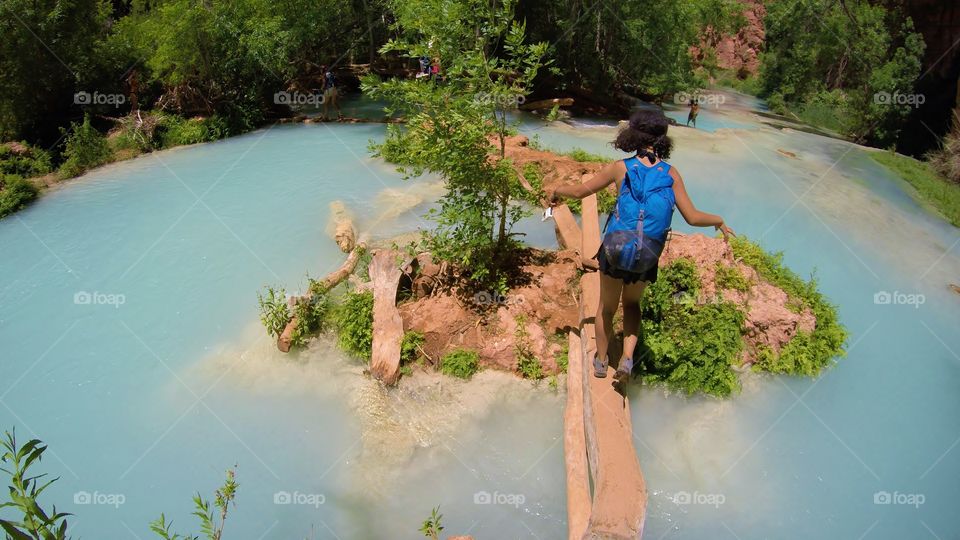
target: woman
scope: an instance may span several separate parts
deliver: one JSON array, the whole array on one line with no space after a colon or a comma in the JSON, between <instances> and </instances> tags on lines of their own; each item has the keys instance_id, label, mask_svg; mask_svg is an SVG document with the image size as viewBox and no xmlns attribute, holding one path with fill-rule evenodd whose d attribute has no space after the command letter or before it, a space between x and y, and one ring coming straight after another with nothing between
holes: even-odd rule
<instances>
[{"instance_id":1,"label":"woman","mask_svg":"<svg viewBox=\"0 0 960 540\"><path fill-rule=\"evenodd\" d=\"M618 192L617 207L607 222L603 244L597 254L600 273L600 303L596 316L596 355L593 360L595 377L606 378L608 367L607 352L610 338L613 334L612 320L621 299L624 311L624 338L622 359L614 376L615 384L621 384L629 378L634 366L633 358L640 322L640 303L644 289L657 278L657 261L665 243L675 203L688 225L705 227L712 226L723 233L725 240L733 233L721 217L698 210L691 201L679 172L665 161L670 155L673 142L667 137L668 121L660 111L643 110L633 114L628 125L618 134L613 146L636 156L607 164L586 183L562 186L546 193L551 206L558 204L561 197L583 198L600 191L616 181ZM644 252L650 261L638 272L623 269L630 266L632 259L625 264L616 249L623 249L623 243L612 241L617 235L632 234L637 242L643 244L643 249L622 250L632 258Z\"/></svg>"}]
</instances>

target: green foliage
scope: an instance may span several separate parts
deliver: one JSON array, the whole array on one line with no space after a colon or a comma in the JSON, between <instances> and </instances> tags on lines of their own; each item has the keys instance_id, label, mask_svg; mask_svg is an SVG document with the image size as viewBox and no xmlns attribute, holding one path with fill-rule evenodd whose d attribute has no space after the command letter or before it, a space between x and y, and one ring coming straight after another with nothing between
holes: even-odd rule
<instances>
[{"instance_id":1,"label":"green foliage","mask_svg":"<svg viewBox=\"0 0 960 540\"><path fill-rule=\"evenodd\" d=\"M749 291L751 285L738 267L732 265L728 265L718 262L716 266L716 273L715 278L717 286L722 289L731 289L743 292Z\"/></svg>"},{"instance_id":2,"label":"green foliage","mask_svg":"<svg viewBox=\"0 0 960 540\"><path fill-rule=\"evenodd\" d=\"M560 154L571 158L579 162L593 162L606 163L611 161L611 159L601 155L588 152L580 148L576 148L565 152L560 152Z\"/></svg>"},{"instance_id":3,"label":"green foliage","mask_svg":"<svg viewBox=\"0 0 960 540\"><path fill-rule=\"evenodd\" d=\"M657 97L703 84L693 72L690 47L701 45L704 30L710 28L719 34L736 31L743 21L741 14L744 5L736 0L703 0L695 2L675 2L668 0L653 0L642 2L607 2L597 6L587 2L524 2L519 5L519 18L528 21L532 38L552 43L551 54L563 75L557 76L561 90L571 87L585 90L603 103L613 102L623 89L635 94Z\"/></svg>"},{"instance_id":4,"label":"green foliage","mask_svg":"<svg viewBox=\"0 0 960 540\"><path fill-rule=\"evenodd\" d=\"M531 347L529 334L526 328L526 319L523 315L516 317L515 346L515 356L517 360L517 368L519 372L524 378L536 380L542 379L545 375L541 364L539 360L534 354Z\"/></svg>"},{"instance_id":5,"label":"green foliage","mask_svg":"<svg viewBox=\"0 0 960 540\"><path fill-rule=\"evenodd\" d=\"M373 252L365 248L359 248L362 249L357 262L354 273L364 281L370 281L369 271L369 267L372 261Z\"/></svg>"},{"instance_id":6,"label":"green foliage","mask_svg":"<svg viewBox=\"0 0 960 540\"><path fill-rule=\"evenodd\" d=\"M203 537L209 540L221 540L229 508L234 501L238 485L235 479L235 471L231 469L226 472L226 478L224 484L216 490L213 506L198 494L194 496L193 501L195 509L193 513L199 520ZM150 530L164 540L198 540L201 536L193 535L182 536L169 530L173 524L166 521L165 515L161 513L161 517L150 523Z\"/></svg>"},{"instance_id":7,"label":"green foliage","mask_svg":"<svg viewBox=\"0 0 960 540\"><path fill-rule=\"evenodd\" d=\"M17 153L8 145L0 144L0 176L7 175L15 175L23 177L30 177L44 175L52 171L50 154L43 150L29 146L24 142L19 143L27 149L24 153Z\"/></svg>"},{"instance_id":8,"label":"green foliage","mask_svg":"<svg viewBox=\"0 0 960 540\"><path fill-rule=\"evenodd\" d=\"M62 179L71 178L82 174L90 169L110 161L111 153L106 138L91 126L89 115L85 115L83 123L72 123L69 131L63 131L66 138L64 154L65 159L58 171Z\"/></svg>"},{"instance_id":9,"label":"green foliage","mask_svg":"<svg viewBox=\"0 0 960 540\"><path fill-rule=\"evenodd\" d=\"M417 360L422 357L422 347L425 341L425 337L422 333L411 330L404 333L401 343L401 364L409 364Z\"/></svg>"},{"instance_id":10,"label":"green foliage","mask_svg":"<svg viewBox=\"0 0 960 540\"><path fill-rule=\"evenodd\" d=\"M441 523L442 519L442 514L439 514L439 505L432 510L430 517L429 517L424 521L419 530L424 536L433 540L439 540L439 535L444 529Z\"/></svg>"},{"instance_id":11,"label":"green foliage","mask_svg":"<svg viewBox=\"0 0 960 540\"><path fill-rule=\"evenodd\" d=\"M275 338L280 335L289 321L291 316L287 301L286 294L284 289L275 289L272 287L266 287L265 293L258 292L258 302L260 310L260 319L267 331L269 335Z\"/></svg>"},{"instance_id":12,"label":"green foliage","mask_svg":"<svg viewBox=\"0 0 960 540\"><path fill-rule=\"evenodd\" d=\"M14 175L0 175L0 218L17 211L21 209L37 198L39 191L35 185L26 180Z\"/></svg>"},{"instance_id":13,"label":"green foliage","mask_svg":"<svg viewBox=\"0 0 960 540\"><path fill-rule=\"evenodd\" d=\"M111 3L105 0L4 0L0 5L0 89L0 141L23 138L49 146L58 139L65 118L75 117L74 93L85 88L96 76L102 53L99 47L109 29L108 19L112 10ZM124 68L120 68L113 80L119 79Z\"/></svg>"},{"instance_id":14,"label":"green foliage","mask_svg":"<svg viewBox=\"0 0 960 540\"><path fill-rule=\"evenodd\" d=\"M785 0L769 4L765 21L766 33L766 50L762 57L761 78L764 96L768 96L771 109L781 113L788 109L798 111L798 116L810 122L836 130L853 138L884 147L895 142L912 106L906 103L893 103L878 96L907 95L913 93L913 83L920 73L924 44L909 17L904 17L896 4L860 2L838 3L827 0Z\"/></svg>"},{"instance_id":15,"label":"green foliage","mask_svg":"<svg viewBox=\"0 0 960 540\"><path fill-rule=\"evenodd\" d=\"M296 323L291 334L291 345L294 347L301 347L305 345L308 337L312 334L317 332L323 329L325 323L328 319L328 314L330 309L330 305L325 294L316 294L310 296L309 300L302 300L297 302L293 310L293 316L296 317Z\"/></svg>"},{"instance_id":16,"label":"green foliage","mask_svg":"<svg viewBox=\"0 0 960 540\"><path fill-rule=\"evenodd\" d=\"M373 310L374 300L372 292L349 292L345 294L340 304L332 309L333 324L338 333L338 345L344 350L358 357L369 359L372 354L373 322Z\"/></svg>"},{"instance_id":17,"label":"green foliage","mask_svg":"<svg viewBox=\"0 0 960 540\"><path fill-rule=\"evenodd\" d=\"M479 355L476 351L472 351L464 349L456 349L443 356L441 360L441 372L447 375L464 379L468 379L480 370L479 361Z\"/></svg>"},{"instance_id":18,"label":"green foliage","mask_svg":"<svg viewBox=\"0 0 960 540\"><path fill-rule=\"evenodd\" d=\"M434 259L449 262L466 272L466 277L480 287L497 285L512 252L519 246L511 237L512 226L526 213L520 202L526 197L513 164L504 157L504 139L513 132L507 121L507 115L529 91L547 48L546 43L525 44L525 25L513 21L514 1L493 4L479 0L424 0L416 2L392 0L387 3L396 16L395 30L400 37L387 42L380 52L414 58L424 55L440 58L445 78L441 83L407 79L380 80L372 75L363 80L364 91L391 104L387 112L401 114L407 119L404 126L390 125L385 142L371 147L374 153L398 165L398 170L409 178L430 171L442 176L448 189L430 215L437 225L425 240Z\"/></svg>"},{"instance_id":19,"label":"green foliage","mask_svg":"<svg viewBox=\"0 0 960 540\"><path fill-rule=\"evenodd\" d=\"M890 152L871 152L870 157L885 166L897 175L912 185L916 190L921 200L933 206L955 226L960 227L960 184L951 183L940 175L928 164L903 155Z\"/></svg>"},{"instance_id":20,"label":"green foliage","mask_svg":"<svg viewBox=\"0 0 960 540\"><path fill-rule=\"evenodd\" d=\"M849 334L839 321L837 310L818 290L815 279L804 280L782 263L782 253L769 254L745 237L738 237L731 240L731 246L736 257L755 269L761 278L784 290L791 301L801 307L810 308L816 319L815 329L810 333L799 332L780 352L779 356L769 351L762 352L755 365L755 369L778 373L814 376L833 364L835 358L845 354L844 345Z\"/></svg>"},{"instance_id":21,"label":"green foliage","mask_svg":"<svg viewBox=\"0 0 960 540\"><path fill-rule=\"evenodd\" d=\"M680 258L660 270L657 281L648 287L642 302L643 318L643 353L641 357L645 382L662 383L673 389L689 394L701 392L724 398L739 389L739 381L731 366L738 362L743 345L742 332L744 317L737 306L726 302L701 305L696 302L701 286L699 275L695 264L691 259Z\"/></svg>"},{"instance_id":22,"label":"green foliage","mask_svg":"<svg viewBox=\"0 0 960 540\"><path fill-rule=\"evenodd\" d=\"M30 471L31 465L41 462L43 454L47 448L40 440L32 439L22 446L18 445L15 432L8 431L0 445L3 451L0 460L5 466L1 470L10 476L9 491L10 501L0 503L0 509L8 508L20 515L18 520L0 519L0 526L6 534L6 539L17 540L66 540L68 524L66 518L70 514L57 512L55 505L48 511L40 506L38 499L44 490L57 480L56 478L40 482L47 474L32 475Z\"/></svg>"},{"instance_id":23,"label":"green foliage","mask_svg":"<svg viewBox=\"0 0 960 540\"><path fill-rule=\"evenodd\" d=\"M740 388L739 379L730 366L738 362L743 346L742 333L744 317L738 307L731 303L724 302L695 306L678 304L665 313L665 317L659 321L643 320L644 345L648 348L648 354L644 356L644 381L665 383L669 387L683 392L689 395L700 392L725 398Z\"/></svg>"},{"instance_id":24,"label":"green foliage","mask_svg":"<svg viewBox=\"0 0 960 540\"><path fill-rule=\"evenodd\" d=\"M175 115L164 115L158 126L157 132L160 142L160 146L164 148L213 141L223 138L231 134L226 120L219 116L203 117L185 119Z\"/></svg>"}]
</instances>

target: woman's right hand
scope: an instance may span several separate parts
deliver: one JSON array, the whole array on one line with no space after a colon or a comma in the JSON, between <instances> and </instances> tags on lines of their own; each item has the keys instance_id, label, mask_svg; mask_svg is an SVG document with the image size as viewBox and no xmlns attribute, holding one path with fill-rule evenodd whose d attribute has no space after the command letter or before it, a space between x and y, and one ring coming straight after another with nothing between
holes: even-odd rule
<instances>
[{"instance_id":1,"label":"woman's right hand","mask_svg":"<svg viewBox=\"0 0 960 540\"><path fill-rule=\"evenodd\" d=\"M557 194L555 188L549 188L544 191L545 195L545 202L548 206L552 207L557 206L560 202L560 198Z\"/></svg>"},{"instance_id":2,"label":"woman's right hand","mask_svg":"<svg viewBox=\"0 0 960 540\"><path fill-rule=\"evenodd\" d=\"M723 235L724 241L729 243L730 237L736 237L736 235L732 229L723 222L716 226L716 229L720 231Z\"/></svg>"}]
</instances>

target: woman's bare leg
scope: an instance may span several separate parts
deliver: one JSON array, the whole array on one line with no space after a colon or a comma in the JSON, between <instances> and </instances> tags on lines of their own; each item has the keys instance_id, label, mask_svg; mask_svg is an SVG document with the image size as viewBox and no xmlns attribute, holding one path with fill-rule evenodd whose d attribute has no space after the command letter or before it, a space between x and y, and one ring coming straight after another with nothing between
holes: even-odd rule
<instances>
[{"instance_id":1,"label":"woman's bare leg","mask_svg":"<svg viewBox=\"0 0 960 540\"><path fill-rule=\"evenodd\" d=\"M624 285L622 291L622 301L624 313L624 335L623 358L632 358L637 344L639 327L641 320L641 315L640 302L647 283L643 281Z\"/></svg>"},{"instance_id":2,"label":"woman's bare leg","mask_svg":"<svg viewBox=\"0 0 960 540\"><path fill-rule=\"evenodd\" d=\"M600 273L600 301L596 315L595 328L597 351L597 358L602 361L607 357L609 340L613 333L613 318L618 306L623 284L621 280Z\"/></svg>"}]
</instances>

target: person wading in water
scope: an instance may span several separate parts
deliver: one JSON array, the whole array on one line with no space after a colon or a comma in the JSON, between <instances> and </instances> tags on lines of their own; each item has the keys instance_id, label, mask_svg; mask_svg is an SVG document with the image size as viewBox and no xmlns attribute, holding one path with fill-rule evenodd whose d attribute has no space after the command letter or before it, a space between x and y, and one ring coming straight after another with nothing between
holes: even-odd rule
<instances>
[{"instance_id":1,"label":"person wading in water","mask_svg":"<svg viewBox=\"0 0 960 540\"><path fill-rule=\"evenodd\" d=\"M550 206L558 205L562 197L581 199L604 189L615 182L618 190L616 206L605 227L601 247L596 255L600 272L600 302L596 315L596 356L592 359L595 377L606 377L608 369L608 345L613 332L613 317L621 300L623 307L624 336L622 357L614 376L614 383L620 385L628 380L633 370L641 313L640 304L645 287L657 279L658 261L667 240L674 208L678 208L687 223L693 226L714 227L723 233L725 241L734 234L721 217L698 210L691 201L679 172L664 160L670 156L672 141L667 137L668 119L659 111L644 110L634 113L612 145L635 156L607 164L584 184L566 185L546 192Z\"/></svg>"}]
</instances>

